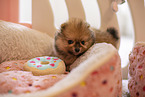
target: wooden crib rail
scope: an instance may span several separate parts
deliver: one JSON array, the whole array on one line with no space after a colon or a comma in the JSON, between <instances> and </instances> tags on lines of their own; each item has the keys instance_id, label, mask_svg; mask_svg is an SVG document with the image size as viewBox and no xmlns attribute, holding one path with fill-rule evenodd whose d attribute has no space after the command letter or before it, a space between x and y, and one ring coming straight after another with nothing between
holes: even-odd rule
<instances>
[{"instance_id":1,"label":"wooden crib rail","mask_svg":"<svg viewBox=\"0 0 145 97\"><path fill-rule=\"evenodd\" d=\"M32 28L33 28L40 31L45 32L51 36L52 37L54 37L54 33L56 30L56 28L54 26L54 18L51 6L49 0L32 0Z\"/></svg>"},{"instance_id":2,"label":"wooden crib rail","mask_svg":"<svg viewBox=\"0 0 145 97\"><path fill-rule=\"evenodd\" d=\"M80 18L85 20L86 19L85 14L82 3L81 4L81 0L65 0L68 10L69 18L71 18L75 17Z\"/></svg>"},{"instance_id":3,"label":"wooden crib rail","mask_svg":"<svg viewBox=\"0 0 145 97\"><path fill-rule=\"evenodd\" d=\"M120 35L119 27L117 19L116 13L112 11L111 6L112 0L96 0L98 1L99 9L100 7L101 21L101 25L100 29L103 30L108 28L109 27L116 27L114 28L118 29ZM119 43L117 47L119 48L119 44L120 45Z\"/></svg>"},{"instance_id":4,"label":"wooden crib rail","mask_svg":"<svg viewBox=\"0 0 145 97\"><path fill-rule=\"evenodd\" d=\"M144 0L136 1L138 0L128 0L131 13L134 27L135 37L135 42L142 41L144 41L145 43L145 9Z\"/></svg>"},{"instance_id":5,"label":"wooden crib rail","mask_svg":"<svg viewBox=\"0 0 145 97\"><path fill-rule=\"evenodd\" d=\"M55 37L54 36L56 29L54 26L54 17L50 3L50 1L48 0L42 0L44 1L36 0L32 0L32 28L40 31L45 32L51 36L51 37ZM69 18L76 17L81 18L85 20L85 15L82 4L80 0L66 0L66 4L68 9Z\"/></svg>"},{"instance_id":6,"label":"wooden crib rail","mask_svg":"<svg viewBox=\"0 0 145 97\"><path fill-rule=\"evenodd\" d=\"M56 29L54 26L54 17L53 12L51 7L50 2L49 0L32 0L32 28L35 29L39 30L40 31L48 33L51 37L55 37L54 36ZM111 6L112 0L97 0L100 8L101 20L101 28L99 28L103 30L106 29L108 27L116 27L118 30L119 32L119 28L117 18L115 12L112 11ZM67 7L69 18L76 17L77 17L81 18L85 20L86 18L84 10L82 3L82 1L80 0L65 0L66 5ZM91 9L94 10L96 9Z\"/></svg>"}]
</instances>

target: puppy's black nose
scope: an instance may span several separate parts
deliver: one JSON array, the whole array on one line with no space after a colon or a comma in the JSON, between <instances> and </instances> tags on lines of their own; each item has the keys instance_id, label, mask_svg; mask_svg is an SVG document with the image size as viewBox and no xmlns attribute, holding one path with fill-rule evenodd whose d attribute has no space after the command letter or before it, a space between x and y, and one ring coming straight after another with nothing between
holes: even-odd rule
<instances>
[{"instance_id":1,"label":"puppy's black nose","mask_svg":"<svg viewBox=\"0 0 145 97\"><path fill-rule=\"evenodd\" d=\"M75 52L79 52L81 50L79 48L75 48Z\"/></svg>"}]
</instances>

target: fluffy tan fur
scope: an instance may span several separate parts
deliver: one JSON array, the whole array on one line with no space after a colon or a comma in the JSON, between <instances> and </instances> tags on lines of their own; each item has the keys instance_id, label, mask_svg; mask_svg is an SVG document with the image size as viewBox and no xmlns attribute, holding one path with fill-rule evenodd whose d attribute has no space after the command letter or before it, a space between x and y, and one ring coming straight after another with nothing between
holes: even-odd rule
<instances>
[{"instance_id":1,"label":"fluffy tan fur","mask_svg":"<svg viewBox=\"0 0 145 97\"><path fill-rule=\"evenodd\" d=\"M96 36L95 43L104 43L102 42L110 43L117 48L119 42L119 38L120 39L118 34L119 34L115 28L108 28L107 30L103 31L93 28L91 28L95 33L95 38Z\"/></svg>"},{"instance_id":2,"label":"fluffy tan fur","mask_svg":"<svg viewBox=\"0 0 145 97\"><path fill-rule=\"evenodd\" d=\"M38 56L51 55L52 51L53 43L53 39L46 34L43 33L35 30L33 30L24 26L18 24L2 21L0 21L0 63L5 61L12 60L17 60L28 59L33 58Z\"/></svg>"},{"instance_id":3,"label":"fluffy tan fur","mask_svg":"<svg viewBox=\"0 0 145 97\"><path fill-rule=\"evenodd\" d=\"M55 49L58 57L65 61L67 67L69 68L69 64L70 65L81 55L86 51L93 45L95 41L95 37L94 32L93 32L88 28L90 27L89 24L79 19L72 19L67 22L61 25L61 27L60 32L59 30L55 37Z\"/></svg>"},{"instance_id":4,"label":"fluffy tan fur","mask_svg":"<svg viewBox=\"0 0 145 97\"><path fill-rule=\"evenodd\" d=\"M117 47L118 41L119 40L118 33L115 28L109 28L105 31L101 31L97 29L93 28L91 28L89 24L86 22L78 18L73 18L68 21L62 24L60 29L57 33L55 37L55 47L56 55L60 58L65 61L67 67L69 68L70 65L81 55L85 52L95 43L101 43L103 42L110 43L116 47Z\"/></svg>"}]
</instances>

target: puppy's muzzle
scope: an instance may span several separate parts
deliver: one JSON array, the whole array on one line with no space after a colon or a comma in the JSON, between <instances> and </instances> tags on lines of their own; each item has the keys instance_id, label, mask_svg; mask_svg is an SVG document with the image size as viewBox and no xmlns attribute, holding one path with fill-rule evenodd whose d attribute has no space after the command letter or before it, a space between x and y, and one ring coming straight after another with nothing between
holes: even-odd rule
<instances>
[{"instance_id":1,"label":"puppy's muzzle","mask_svg":"<svg viewBox=\"0 0 145 97\"><path fill-rule=\"evenodd\" d=\"M78 53L80 50L80 48L75 48L75 52Z\"/></svg>"}]
</instances>

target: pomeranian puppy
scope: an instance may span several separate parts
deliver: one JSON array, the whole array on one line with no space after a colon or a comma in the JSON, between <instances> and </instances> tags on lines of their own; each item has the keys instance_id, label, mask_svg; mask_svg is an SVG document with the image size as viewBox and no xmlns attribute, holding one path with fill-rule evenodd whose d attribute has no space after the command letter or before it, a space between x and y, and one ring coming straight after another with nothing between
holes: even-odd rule
<instances>
[{"instance_id":1,"label":"pomeranian puppy","mask_svg":"<svg viewBox=\"0 0 145 97\"><path fill-rule=\"evenodd\" d=\"M90 25L86 22L80 19L76 18L73 18L69 20L69 21L62 24L60 30L59 29L55 36L55 52L56 56L63 60L64 61L66 65L67 71L69 71L69 68L72 63L80 56L90 48L94 43L104 42L113 43L111 44L115 45L117 40L119 39L116 33L118 32L113 28L107 30L107 34L106 32L101 32L98 30L90 27ZM114 40L109 40L109 38L113 39Z\"/></svg>"}]
</instances>

